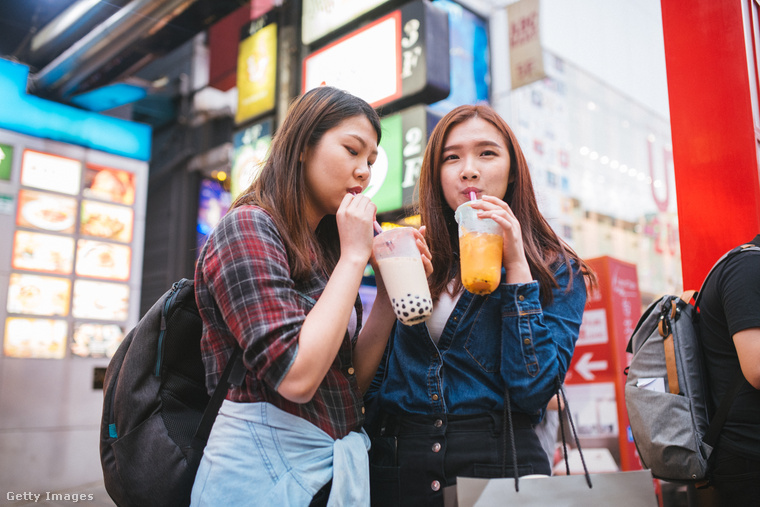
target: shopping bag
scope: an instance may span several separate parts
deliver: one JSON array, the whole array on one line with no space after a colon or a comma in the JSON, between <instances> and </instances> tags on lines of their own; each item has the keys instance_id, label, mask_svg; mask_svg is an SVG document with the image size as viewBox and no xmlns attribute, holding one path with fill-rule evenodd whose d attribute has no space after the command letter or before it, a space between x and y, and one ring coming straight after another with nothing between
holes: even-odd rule
<instances>
[{"instance_id":1,"label":"shopping bag","mask_svg":"<svg viewBox=\"0 0 760 507\"><path fill-rule=\"evenodd\" d=\"M513 505L523 507L540 506L563 507L613 506L618 507L656 507L658 503L650 470L635 471L588 474L592 487L588 486L586 475L566 475L520 478L518 491L516 491L514 478L502 478L490 479L457 477L457 484L444 491L444 499L446 507L485 507Z\"/></svg>"}]
</instances>

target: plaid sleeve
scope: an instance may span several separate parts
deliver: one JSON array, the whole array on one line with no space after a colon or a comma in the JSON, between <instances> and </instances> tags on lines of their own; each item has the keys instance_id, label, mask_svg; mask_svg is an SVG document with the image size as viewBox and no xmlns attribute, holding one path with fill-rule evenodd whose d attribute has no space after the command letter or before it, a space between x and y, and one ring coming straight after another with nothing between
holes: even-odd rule
<instances>
[{"instance_id":1,"label":"plaid sleeve","mask_svg":"<svg viewBox=\"0 0 760 507\"><path fill-rule=\"evenodd\" d=\"M271 217L261 208L243 205L225 216L209 238L201 271L209 293L215 302L224 324L244 351L244 361L248 369L253 372L257 379L275 391L291 366L297 353L298 337L305 317L304 304L294 287L294 282L291 278L284 243Z\"/></svg>"}]
</instances>

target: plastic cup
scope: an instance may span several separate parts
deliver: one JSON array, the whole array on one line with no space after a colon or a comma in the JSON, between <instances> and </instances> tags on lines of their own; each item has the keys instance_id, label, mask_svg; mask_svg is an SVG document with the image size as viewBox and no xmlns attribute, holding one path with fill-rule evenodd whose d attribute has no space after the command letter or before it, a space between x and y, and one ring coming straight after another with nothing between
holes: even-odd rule
<instances>
[{"instance_id":1,"label":"plastic cup","mask_svg":"<svg viewBox=\"0 0 760 507\"><path fill-rule=\"evenodd\" d=\"M493 219L480 219L477 215L478 211L472 208L472 203L478 201L470 201L459 206L455 212L455 219L458 223L460 258L460 269L463 286L470 292L477 295L486 295L491 293L498 287L501 277L503 242L502 229Z\"/></svg>"},{"instance_id":2,"label":"plastic cup","mask_svg":"<svg viewBox=\"0 0 760 507\"><path fill-rule=\"evenodd\" d=\"M433 305L426 276L414 235L414 228L408 227L399 227L382 232L374 238L373 250L378 267L397 318L402 324L411 325L421 323L430 317Z\"/></svg>"}]
</instances>

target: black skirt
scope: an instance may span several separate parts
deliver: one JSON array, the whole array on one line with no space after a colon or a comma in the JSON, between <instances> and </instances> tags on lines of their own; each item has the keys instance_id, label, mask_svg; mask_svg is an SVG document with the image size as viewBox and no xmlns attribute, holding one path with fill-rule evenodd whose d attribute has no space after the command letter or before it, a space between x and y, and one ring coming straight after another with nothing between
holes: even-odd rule
<instances>
[{"instance_id":1,"label":"black skirt","mask_svg":"<svg viewBox=\"0 0 760 507\"><path fill-rule=\"evenodd\" d=\"M373 431L370 455L370 477L372 506L443 506L443 489L456 483L456 477L476 477L481 478L514 477L515 469L511 440L508 430L504 435L502 414L493 412L475 416L457 416L446 414L401 417L382 415ZM550 475L550 465L528 416L520 413L512 413L518 476L533 474Z\"/></svg>"}]
</instances>

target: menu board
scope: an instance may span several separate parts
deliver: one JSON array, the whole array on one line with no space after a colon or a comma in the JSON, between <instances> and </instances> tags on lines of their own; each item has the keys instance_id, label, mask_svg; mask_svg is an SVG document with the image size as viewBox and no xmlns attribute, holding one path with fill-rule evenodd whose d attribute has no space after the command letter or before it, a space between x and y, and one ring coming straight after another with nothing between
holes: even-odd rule
<instances>
[{"instance_id":1,"label":"menu board","mask_svg":"<svg viewBox=\"0 0 760 507\"><path fill-rule=\"evenodd\" d=\"M68 325L65 320L39 319L11 317L6 319L3 349L5 356L24 358L55 358L59 359L65 357L66 340L68 333Z\"/></svg>"},{"instance_id":2,"label":"menu board","mask_svg":"<svg viewBox=\"0 0 760 507\"><path fill-rule=\"evenodd\" d=\"M105 200L121 204L130 205L134 204L135 196L135 176L132 172L121 170L90 164L88 164L85 170L84 181L84 187L81 194L85 197Z\"/></svg>"},{"instance_id":3,"label":"menu board","mask_svg":"<svg viewBox=\"0 0 760 507\"><path fill-rule=\"evenodd\" d=\"M135 209L137 176L133 171L92 163L24 147L0 145L0 150L7 159L15 148L22 154L20 168L12 185L18 185L17 197L8 212L15 213L15 221L9 221L8 242L10 261L6 302L0 308L5 316L0 328L4 356L22 358L64 358L69 351L71 355L85 357L111 357L124 337L130 312L130 292L135 234ZM12 166L7 173L13 177Z\"/></svg>"},{"instance_id":4,"label":"menu board","mask_svg":"<svg viewBox=\"0 0 760 507\"><path fill-rule=\"evenodd\" d=\"M59 156L27 149L24 150L21 171L21 185L73 195L79 194L81 181L81 163L76 160Z\"/></svg>"},{"instance_id":5,"label":"menu board","mask_svg":"<svg viewBox=\"0 0 760 507\"><path fill-rule=\"evenodd\" d=\"M17 273L11 273L9 282L7 308L8 313L12 313L51 316L64 316L68 315L70 304L71 283L70 279Z\"/></svg>"}]
</instances>

